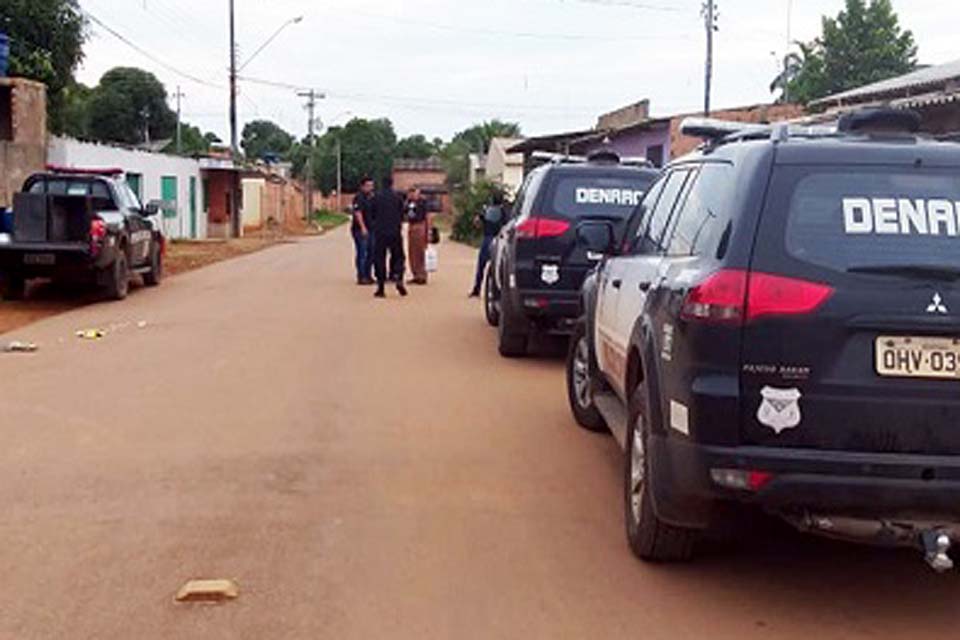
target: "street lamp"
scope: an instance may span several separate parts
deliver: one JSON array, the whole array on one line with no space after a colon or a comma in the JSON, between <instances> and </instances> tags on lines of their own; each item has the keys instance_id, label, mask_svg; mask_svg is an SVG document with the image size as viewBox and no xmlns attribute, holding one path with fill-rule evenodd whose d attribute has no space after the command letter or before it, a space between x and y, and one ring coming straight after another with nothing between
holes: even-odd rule
<instances>
[{"instance_id":1,"label":"street lamp","mask_svg":"<svg viewBox=\"0 0 960 640\"><path fill-rule=\"evenodd\" d=\"M239 68L238 72L242 71L268 46L288 27L295 24L298 24L304 20L303 16L298 16L290 19L278 28Z\"/></svg>"}]
</instances>

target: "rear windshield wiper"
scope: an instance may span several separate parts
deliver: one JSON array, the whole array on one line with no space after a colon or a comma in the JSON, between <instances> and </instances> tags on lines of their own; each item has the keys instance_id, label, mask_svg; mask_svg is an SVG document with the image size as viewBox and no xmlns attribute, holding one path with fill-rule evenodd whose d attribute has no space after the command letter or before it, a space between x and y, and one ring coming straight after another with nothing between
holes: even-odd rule
<instances>
[{"instance_id":1,"label":"rear windshield wiper","mask_svg":"<svg viewBox=\"0 0 960 640\"><path fill-rule=\"evenodd\" d=\"M929 278L943 280L955 280L960 279L960 266L955 267L948 265L918 264L873 264L871 265L856 265L848 267L847 271L851 273L859 273L885 275L893 275L914 278Z\"/></svg>"}]
</instances>

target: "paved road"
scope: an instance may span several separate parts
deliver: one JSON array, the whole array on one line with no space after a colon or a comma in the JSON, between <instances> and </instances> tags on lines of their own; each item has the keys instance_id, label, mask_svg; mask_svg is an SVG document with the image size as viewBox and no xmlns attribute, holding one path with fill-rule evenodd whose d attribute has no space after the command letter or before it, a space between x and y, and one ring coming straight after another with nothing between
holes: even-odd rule
<instances>
[{"instance_id":1,"label":"paved road","mask_svg":"<svg viewBox=\"0 0 960 640\"><path fill-rule=\"evenodd\" d=\"M568 417L559 358L501 361L475 304L465 299L473 253L444 244L441 273L430 287L405 300L376 301L350 283L348 237L342 233L284 246L168 280L159 290L137 290L126 303L96 305L43 321L15 334L42 344L36 356L0 355L0 639L39 638L687 638L944 638L957 632L960 580L932 575L913 554L877 551L794 536L774 527L731 549L710 552L693 566L645 566L631 559L623 539L619 498L620 455L611 439L579 432ZM177 605L172 598L180 584L193 577L235 577L243 590L238 600L224 605ZM115 330L101 342L80 342L71 335L80 327L113 325Z\"/></svg>"}]
</instances>

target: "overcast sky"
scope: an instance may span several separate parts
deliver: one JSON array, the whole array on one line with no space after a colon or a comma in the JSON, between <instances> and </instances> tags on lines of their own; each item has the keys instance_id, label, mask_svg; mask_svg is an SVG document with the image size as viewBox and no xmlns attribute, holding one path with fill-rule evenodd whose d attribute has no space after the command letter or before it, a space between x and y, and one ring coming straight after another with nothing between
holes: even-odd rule
<instances>
[{"instance_id":1,"label":"overcast sky","mask_svg":"<svg viewBox=\"0 0 960 640\"><path fill-rule=\"evenodd\" d=\"M264 81L320 90L328 96L318 104L318 115L326 124L340 124L351 116L391 118L400 136L418 133L446 138L478 121L495 117L520 122L525 134L543 134L593 126L599 114L649 97L654 116L690 112L702 109L705 40L700 0L236 0L238 42L241 64L286 21L302 15L243 70L239 102L240 124L259 117L273 120L299 137L305 134L307 117L295 89L253 82ZM81 0L82 8L115 32L152 55L147 57L93 21L80 80L92 85L113 65L138 66L157 74L171 94L182 87L184 119L228 140L227 100L228 24L226 0ZM716 35L713 106L730 107L770 101L769 85L787 43L788 0L719 0L719 31ZM921 63L939 63L960 58L956 35L960 19L958 0L893 0L903 26L915 32ZM822 14L836 15L844 0L793 0L791 31L794 40L809 40L819 34Z\"/></svg>"}]
</instances>

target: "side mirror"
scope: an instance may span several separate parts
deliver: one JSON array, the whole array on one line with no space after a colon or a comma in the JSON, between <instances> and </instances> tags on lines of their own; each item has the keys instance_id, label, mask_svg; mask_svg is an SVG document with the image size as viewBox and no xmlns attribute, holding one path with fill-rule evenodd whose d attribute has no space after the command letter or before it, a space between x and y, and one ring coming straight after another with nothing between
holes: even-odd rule
<instances>
[{"instance_id":1,"label":"side mirror","mask_svg":"<svg viewBox=\"0 0 960 640\"><path fill-rule=\"evenodd\" d=\"M157 200L153 200L145 205L144 210L144 216L151 217L159 214L162 208L162 201Z\"/></svg>"},{"instance_id":2,"label":"side mirror","mask_svg":"<svg viewBox=\"0 0 960 640\"><path fill-rule=\"evenodd\" d=\"M614 230L612 224L608 222L587 222L580 224L577 230L577 237L578 243L582 246L590 253L609 255L615 253L615 241Z\"/></svg>"}]
</instances>

